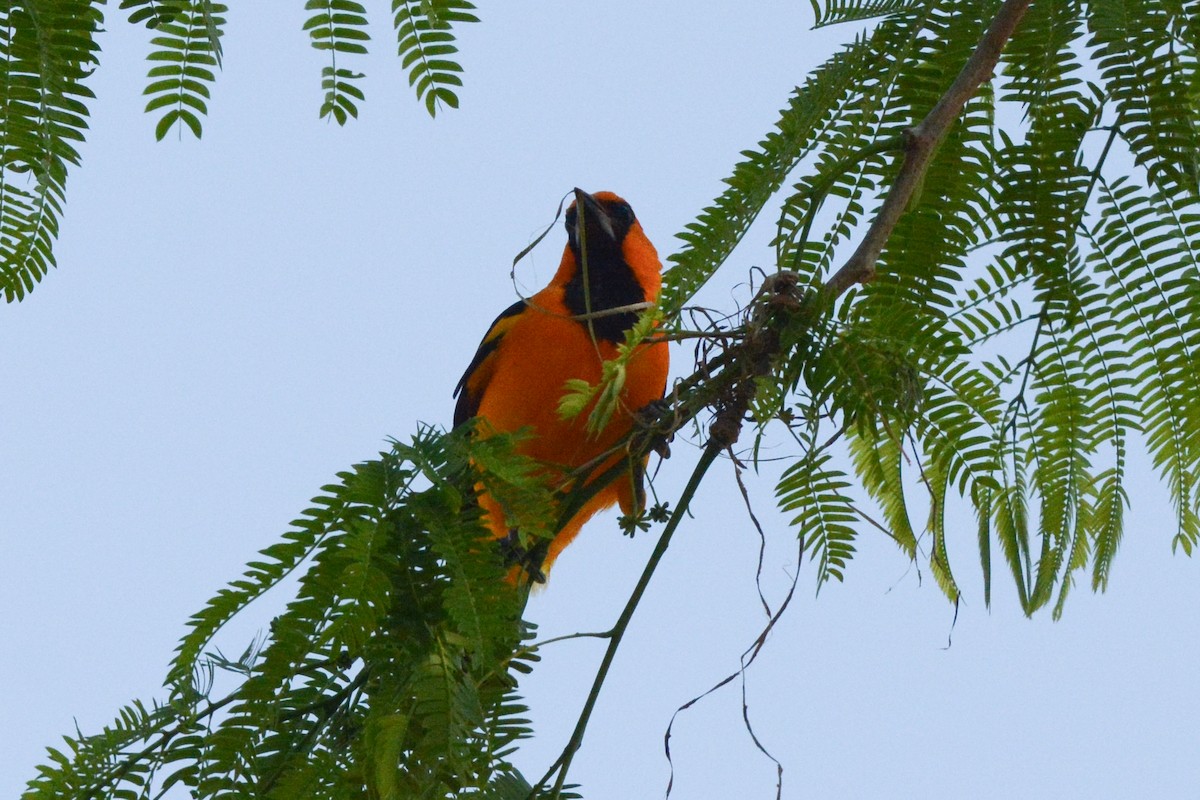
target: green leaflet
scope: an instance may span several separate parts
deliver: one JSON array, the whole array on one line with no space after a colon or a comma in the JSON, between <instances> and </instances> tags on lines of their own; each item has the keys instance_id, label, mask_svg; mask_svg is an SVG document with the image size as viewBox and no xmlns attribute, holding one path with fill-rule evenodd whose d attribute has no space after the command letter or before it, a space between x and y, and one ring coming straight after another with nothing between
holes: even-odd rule
<instances>
[{"instance_id":1,"label":"green leaflet","mask_svg":"<svg viewBox=\"0 0 1200 800\"><path fill-rule=\"evenodd\" d=\"M187 13L191 0L120 0L119 9L129 11L127 19L132 24L144 23L147 28L155 29L164 24L178 21Z\"/></svg>"}]
</instances>

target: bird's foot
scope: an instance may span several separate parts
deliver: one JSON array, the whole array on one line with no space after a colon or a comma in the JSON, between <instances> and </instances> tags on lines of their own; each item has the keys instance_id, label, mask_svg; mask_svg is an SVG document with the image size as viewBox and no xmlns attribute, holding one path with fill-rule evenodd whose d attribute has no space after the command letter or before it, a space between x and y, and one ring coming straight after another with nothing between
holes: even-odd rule
<instances>
[{"instance_id":1,"label":"bird's foot","mask_svg":"<svg viewBox=\"0 0 1200 800\"><path fill-rule=\"evenodd\" d=\"M672 426L668 413L673 405L665 398L647 404L637 411L634 416L634 426L638 437L644 437L650 449L664 459L670 456L669 444L673 437Z\"/></svg>"},{"instance_id":2,"label":"bird's foot","mask_svg":"<svg viewBox=\"0 0 1200 800\"><path fill-rule=\"evenodd\" d=\"M541 569L546 555L548 542L540 542L532 548L526 548L521 544L519 535L516 529L510 529L508 535L498 541L505 566L518 567L526 574L530 583L544 584L546 580L546 573Z\"/></svg>"}]
</instances>

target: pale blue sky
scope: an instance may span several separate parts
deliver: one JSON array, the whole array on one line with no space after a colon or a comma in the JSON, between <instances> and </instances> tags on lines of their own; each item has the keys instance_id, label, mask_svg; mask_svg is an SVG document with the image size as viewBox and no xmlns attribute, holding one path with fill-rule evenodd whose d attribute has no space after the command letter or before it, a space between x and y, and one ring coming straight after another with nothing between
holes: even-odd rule
<instances>
[{"instance_id":1,"label":"pale blue sky","mask_svg":"<svg viewBox=\"0 0 1200 800\"><path fill-rule=\"evenodd\" d=\"M449 423L451 390L490 319L512 300L510 258L550 221L560 197L574 185L626 195L664 256L677 248L671 236L717 193L739 153L765 134L791 88L853 28L812 32L807 2L705 3L487 3L482 24L462 30L463 108L430 121L409 91L390 46L385 4L371 3L377 25L361 119L342 129L318 121L320 55L301 34L302 2L235 4L204 139L153 143L153 121L141 114L145 37L111 9L83 168L73 171L56 270L24 303L3 309L0 454L0 797L14 797L61 733L99 730L126 701L155 697L186 618L278 535L334 473L426 423ZM1150 476L1136 482L1125 542L1107 596L1077 591L1062 622L1024 619L1000 573L993 610L983 608L970 523L950 532L967 596L947 650L954 614L926 574L923 583L885 538L866 527L845 583L813 597L813 569L805 567L797 599L747 678L751 714L760 738L784 765L784 798L1197 797L1200 775L1193 739L1200 708L1197 564L1171 554L1172 512ZM724 464L718 465L633 623L572 774L592 799L660 797L668 779L661 738L673 710L727 674L763 624L753 583L757 542ZM565 554L528 612L545 635L609 628L648 556L654 537L624 538L609 517L595 521ZM773 797L775 773L744 732L736 685L679 716L672 741L676 798ZM554 646L524 685L539 735L517 757L528 778L537 778L564 744L599 658L600 645L585 641ZM768 527L767 592L776 603L785 591L796 539L773 507L770 475L750 483L756 509ZM770 264L769 226L760 224L701 299L725 311L751 266ZM555 231L524 268L522 280L536 287L552 273L564 235ZM671 497L690 471L696 451L681 442L660 473L660 491ZM229 630L220 645L237 653L269 617L272 597L255 617Z\"/></svg>"}]
</instances>

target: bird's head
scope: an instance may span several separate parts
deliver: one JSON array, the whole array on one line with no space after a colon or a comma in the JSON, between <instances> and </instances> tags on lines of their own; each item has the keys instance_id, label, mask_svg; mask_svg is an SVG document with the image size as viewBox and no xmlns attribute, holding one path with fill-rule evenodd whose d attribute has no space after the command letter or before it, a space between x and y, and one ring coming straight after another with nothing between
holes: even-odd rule
<instances>
[{"instance_id":1,"label":"bird's head","mask_svg":"<svg viewBox=\"0 0 1200 800\"><path fill-rule=\"evenodd\" d=\"M566 211L565 224L568 235L567 250L577 268L582 261L582 251L586 247L589 265L594 264L598 273L593 280L603 280L602 272L619 265L626 266L643 290L647 299L656 299L661 282L661 265L656 250L646 236L629 203L615 193L603 191L590 194L578 188L574 188L574 199Z\"/></svg>"}]
</instances>

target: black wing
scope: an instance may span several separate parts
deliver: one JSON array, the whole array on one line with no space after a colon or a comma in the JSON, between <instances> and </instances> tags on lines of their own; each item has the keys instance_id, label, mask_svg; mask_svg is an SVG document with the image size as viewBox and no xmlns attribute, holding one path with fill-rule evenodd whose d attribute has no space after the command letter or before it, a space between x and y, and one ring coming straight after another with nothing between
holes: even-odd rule
<instances>
[{"instance_id":1,"label":"black wing","mask_svg":"<svg viewBox=\"0 0 1200 800\"><path fill-rule=\"evenodd\" d=\"M493 355L511 322L505 322L517 316L527 309L524 300L519 300L506 309L495 319L480 344L473 358L455 388L452 397L458 397L452 425L456 428L477 414L484 389L491 372L486 367L489 357Z\"/></svg>"}]
</instances>

